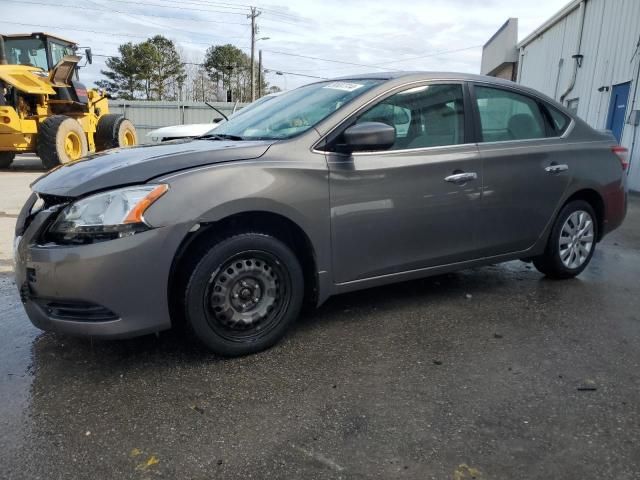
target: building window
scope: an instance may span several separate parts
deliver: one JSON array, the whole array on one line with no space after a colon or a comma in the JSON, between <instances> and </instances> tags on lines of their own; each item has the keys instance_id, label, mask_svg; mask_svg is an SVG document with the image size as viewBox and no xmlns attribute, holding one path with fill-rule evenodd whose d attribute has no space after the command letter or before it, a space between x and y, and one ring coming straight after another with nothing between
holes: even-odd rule
<instances>
[{"instance_id":1,"label":"building window","mask_svg":"<svg viewBox=\"0 0 640 480\"><path fill-rule=\"evenodd\" d=\"M567 102L567 108L572 114L577 116L577 114L579 103L579 98L572 98L574 99L569 99Z\"/></svg>"}]
</instances>

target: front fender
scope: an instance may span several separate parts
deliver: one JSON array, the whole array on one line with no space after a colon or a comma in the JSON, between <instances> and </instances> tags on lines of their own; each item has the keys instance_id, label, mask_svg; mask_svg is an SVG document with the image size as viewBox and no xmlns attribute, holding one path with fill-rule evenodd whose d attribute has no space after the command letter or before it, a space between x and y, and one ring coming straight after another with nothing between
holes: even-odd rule
<instances>
[{"instance_id":1,"label":"front fender","mask_svg":"<svg viewBox=\"0 0 640 480\"><path fill-rule=\"evenodd\" d=\"M160 178L156 181L169 184L170 190L145 212L145 219L153 226L184 224L187 231L196 224L217 222L233 215L249 212L268 212L286 217L300 227L308 237L314 249L319 271L328 271L330 267L330 223L327 166L321 155L314 161L303 162L287 161L271 161L264 159L226 163L186 171Z\"/></svg>"}]
</instances>

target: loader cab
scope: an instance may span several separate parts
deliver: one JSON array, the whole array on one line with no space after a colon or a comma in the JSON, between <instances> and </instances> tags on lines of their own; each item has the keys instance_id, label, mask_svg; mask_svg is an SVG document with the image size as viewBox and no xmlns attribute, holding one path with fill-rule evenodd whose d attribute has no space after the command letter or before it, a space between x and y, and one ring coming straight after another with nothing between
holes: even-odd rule
<instances>
[{"instance_id":1,"label":"loader cab","mask_svg":"<svg viewBox=\"0 0 640 480\"><path fill-rule=\"evenodd\" d=\"M4 41L7 60L8 64L17 65L25 65L38 67L49 72L66 56L75 54L78 46L73 42L44 33L31 33L33 34L4 35ZM74 78L77 80L77 71Z\"/></svg>"}]
</instances>

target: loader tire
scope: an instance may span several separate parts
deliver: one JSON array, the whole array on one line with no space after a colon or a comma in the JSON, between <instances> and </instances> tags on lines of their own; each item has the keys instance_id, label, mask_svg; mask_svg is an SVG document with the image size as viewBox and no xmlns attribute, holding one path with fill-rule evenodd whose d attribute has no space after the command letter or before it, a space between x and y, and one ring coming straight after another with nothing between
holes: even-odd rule
<instances>
[{"instance_id":1,"label":"loader tire","mask_svg":"<svg viewBox=\"0 0 640 480\"><path fill-rule=\"evenodd\" d=\"M137 144L137 134L132 122L126 119L123 115L117 114L108 114L99 118L95 136L96 151L102 151L107 149L132 146Z\"/></svg>"},{"instance_id":2,"label":"loader tire","mask_svg":"<svg viewBox=\"0 0 640 480\"><path fill-rule=\"evenodd\" d=\"M9 168L15 157L15 154L11 152L0 152L0 169L4 169Z\"/></svg>"},{"instance_id":3,"label":"loader tire","mask_svg":"<svg viewBox=\"0 0 640 480\"><path fill-rule=\"evenodd\" d=\"M80 123L73 118L62 115L54 115L44 120L41 124L37 139L37 153L43 164L47 169L78 160L88 154L88 146L87 137Z\"/></svg>"}]
</instances>

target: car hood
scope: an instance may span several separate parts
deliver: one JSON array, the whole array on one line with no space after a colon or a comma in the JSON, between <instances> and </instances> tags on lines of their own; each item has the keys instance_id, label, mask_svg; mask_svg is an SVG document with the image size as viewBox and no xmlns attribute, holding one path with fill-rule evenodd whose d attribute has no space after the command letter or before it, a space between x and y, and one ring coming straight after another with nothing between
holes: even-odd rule
<instances>
[{"instance_id":1,"label":"car hood","mask_svg":"<svg viewBox=\"0 0 640 480\"><path fill-rule=\"evenodd\" d=\"M147 136L153 138L169 138L192 137L203 135L219 126L221 123L206 123L202 124L191 124L170 126L159 128L148 133Z\"/></svg>"},{"instance_id":2,"label":"car hood","mask_svg":"<svg viewBox=\"0 0 640 480\"><path fill-rule=\"evenodd\" d=\"M78 161L55 168L35 181L31 186L34 191L44 194L68 197L75 197L96 191L120 186L143 183L161 175L185 169L231 161L255 159L263 155L274 141L227 141L208 139L200 140L183 140L111 150L92 155Z\"/></svg>"}]
</instances>

